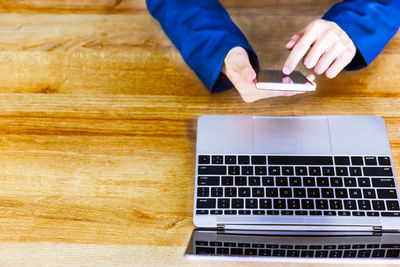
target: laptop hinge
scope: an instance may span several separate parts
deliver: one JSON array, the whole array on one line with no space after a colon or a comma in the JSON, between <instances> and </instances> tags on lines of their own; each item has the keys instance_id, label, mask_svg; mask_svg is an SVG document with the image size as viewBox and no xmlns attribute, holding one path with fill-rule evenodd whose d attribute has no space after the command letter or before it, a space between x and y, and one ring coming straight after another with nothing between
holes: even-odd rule
<instances>
[{"instance_id":1,"label":"laptop hinge","mask_svg":"<svg viewBox=\"0 0 400 267\"><path fill-rule=\"evenodd\" d=\"M325 233L329 233L344 234L349 232L370 235L382 235L382 226L364 225L306 225L294 224L290 225L264 224L248 224L244 225L236 224L217 224L217 232L221 234L226 233L233 233L262 234L264 231L269 233L274 232L285 233L283 232L292 233L307 233L311 232L316 233L321 232Z\"/></svg>"}]
</instances>

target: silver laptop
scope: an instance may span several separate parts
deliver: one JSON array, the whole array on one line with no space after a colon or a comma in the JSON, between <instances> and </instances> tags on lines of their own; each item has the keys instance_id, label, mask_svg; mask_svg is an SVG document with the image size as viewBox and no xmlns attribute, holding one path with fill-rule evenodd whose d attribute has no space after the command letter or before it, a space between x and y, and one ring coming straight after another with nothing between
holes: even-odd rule
<instances>
[{"instance_id":1,"label":"silver laptop","mask_svg":"<svg viewBox=\"0 0 400 267\"><path fill-rule=\"evenodd\" d=\"M288 233L298 234L343 235L356 235L361 236L389 234L400 240L400 218L399 193L384 120L376 116L316 116L294 117L234 116L205 115L198 118L194 211L193 222L198 229L213 229L217 234L250 235L266 235ZM187 255L207 255L207 253L198 253L188 250ZM400 257L394 252L390 252L393 259Z\"/></svg>"}]
</instances>

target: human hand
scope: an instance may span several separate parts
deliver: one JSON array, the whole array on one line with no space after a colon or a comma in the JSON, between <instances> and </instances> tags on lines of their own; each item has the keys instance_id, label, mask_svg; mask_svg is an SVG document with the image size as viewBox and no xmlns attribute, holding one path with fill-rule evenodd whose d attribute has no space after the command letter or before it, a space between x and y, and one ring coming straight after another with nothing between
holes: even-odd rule
<instances>
[{"instance_id":1,"label":"human hand","mask_svg":"<svg viewBox=\"0 0 400 267\"><path fill-rule=\"evenodd\" d=\"M228 78L232 82L236 89L239 93L244 101L248 103L256 101L261 99L266 98L281 96L290 96L304 92L294 92L274 91L260 90L256 88L256 73L251 65L247 52L244 48L240 47L233 47L229 52L225 58L223 67L222 71ZM316 78L312 75L306 77L312 82Z\"/></svg>"},{"instance_id":2,"label":"human hand","mask_svg":"<svg viewBox=\"0 0 400 267\"><path fill-rule=\"evenodd\" d=\"M289 74L293 71L300 60L304 57L303 64L309 69L314 68L314 72L318 74L324 73L329 78L333 78L345 67L349 64L354 57L357 49L353 42L344 30L339 27L336 23L320 19L318 19L313 21L301 31L291 37L290 41L286 44L286 48L291 51L282 69L283 73Z\"/></svg>"}]
</instances>

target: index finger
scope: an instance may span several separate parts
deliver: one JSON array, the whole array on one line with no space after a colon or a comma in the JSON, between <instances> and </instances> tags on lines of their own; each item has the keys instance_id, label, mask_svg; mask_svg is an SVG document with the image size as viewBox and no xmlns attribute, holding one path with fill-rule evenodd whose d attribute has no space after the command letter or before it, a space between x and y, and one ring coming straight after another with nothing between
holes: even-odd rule
<instances>
[{"instance_id":1,"label":"index finger","mask_svg":"<svg viewBox=\"0 0 400 267\"><path fill-rule=\"evenodd\" d=\"M282 71L283 73L288 75L289 74L293 71L301 59L307 52L315 40L315 36L314 35L309 33L310 32L306 32L299 40L294 46L283 66Z\"/></svg>"}]
</instances>

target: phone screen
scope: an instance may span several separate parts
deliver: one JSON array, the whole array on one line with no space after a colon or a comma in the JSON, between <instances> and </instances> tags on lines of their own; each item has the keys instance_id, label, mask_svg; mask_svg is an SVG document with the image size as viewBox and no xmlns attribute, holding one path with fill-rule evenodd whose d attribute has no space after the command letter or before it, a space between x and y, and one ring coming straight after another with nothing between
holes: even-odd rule
<instances>
[{"instance_id":1,"label":"phone screen","mask_svg":"<svg viewBox=\"0 0 400 267\"><path fill-rule=\"evenodd\" d=\"M261 70L257 77L257 82L256 86L258 89L269 90L273 90L296 91L315 91L315 84L311 83L302 73L298 71L294 71L289 75L285 75L279 70Z\"/></svg>"}]
</instances>

